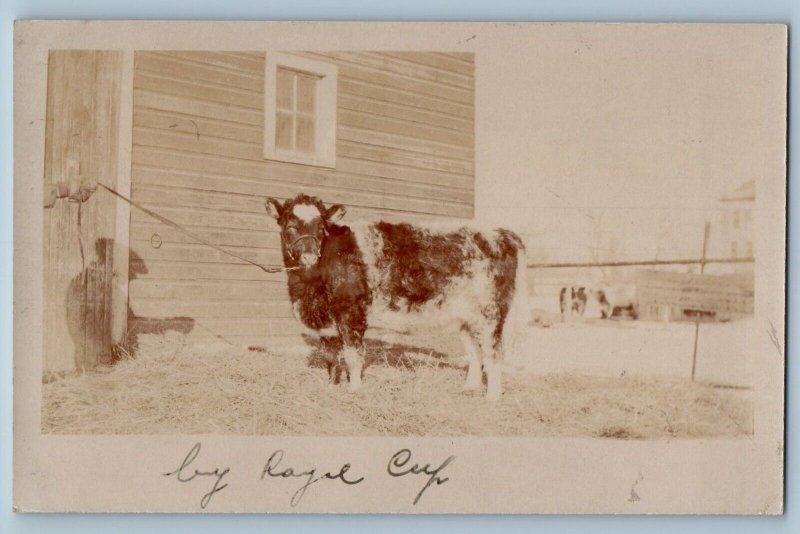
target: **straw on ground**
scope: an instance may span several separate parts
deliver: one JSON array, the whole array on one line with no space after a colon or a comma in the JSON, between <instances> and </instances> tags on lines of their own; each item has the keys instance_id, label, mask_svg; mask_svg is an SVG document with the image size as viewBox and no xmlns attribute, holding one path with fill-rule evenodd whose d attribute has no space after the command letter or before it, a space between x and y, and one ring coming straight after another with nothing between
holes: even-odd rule
<instances>
[{"instance_id":1,"label":"straw on ground","mask_svg":"<svg viewBox=\"0 0 800 534\"><path fill-rule=\"evenodd\" d=\"M42 430L47 433L84 434L216 434L342 436L384 435L397 436L507 436L596 437L623 439L651 439L749 436L752 432L752 407L749 392L724 390L686 380L649 377L596 377L567 373L543 375L507 374L505 394L497 404L488 404L482 392L463 392L465 372L458 362L408 351L400 359L372 353L361 392L350 394L345 386L328 386L327 372L314 361L298 353L238 350L222 344L193 347L180 335L142 336L137 356L102 371L62 378L43 384Z\"/></svg>"}]
</instances>

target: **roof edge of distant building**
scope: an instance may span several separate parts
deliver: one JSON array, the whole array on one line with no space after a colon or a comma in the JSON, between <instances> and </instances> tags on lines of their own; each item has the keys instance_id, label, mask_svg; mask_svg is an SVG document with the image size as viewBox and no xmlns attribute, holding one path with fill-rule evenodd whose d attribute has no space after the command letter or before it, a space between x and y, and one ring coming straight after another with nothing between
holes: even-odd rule
<instances>
[{"instance_id":1,"label":"roof edge of distant building","mask_svg":"<svg viewBox=\"0 0 800 534\"><path fill-rule=\"evenodd\" d=\"M734 189L724 194L720 199L722 202L733 201L755 201L755 180L751 179L742 183Z\"/></svg>"}]
</instances>

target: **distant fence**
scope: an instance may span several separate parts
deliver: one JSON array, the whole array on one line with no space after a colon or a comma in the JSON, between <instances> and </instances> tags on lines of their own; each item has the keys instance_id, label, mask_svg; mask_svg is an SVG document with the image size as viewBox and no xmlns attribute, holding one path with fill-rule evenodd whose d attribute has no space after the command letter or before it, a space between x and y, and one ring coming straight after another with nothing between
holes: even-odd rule
<instances>
[{"instance_id":1,"label":"distant fence","mask_svg":"<svg viewBox=\"0 0 800 534\"><path fill-rule=\"evenodd\" d=\"M695 329L692 358L691 379L695 379L697 348L701 317L708 316L727 319L736 316L752 314L754 303L754 273L736 273L720 275L704 274L704 267L709 264L755 264L755 258L705 258L710 224L706 224L702 257L693 259L644 260L631 261L528 263L528 270L550 269L620 267L646 267L690 265L700 265L700 273L687 273L642 269L638 271L630 282L636 285L637 299L646 317L668 319L690 312L695 321Z\"/></svg>"},{"instance_id":2,"label":"distant fence","mask_svg":"<svg viewBox=\"0 0 800 534\"><path fill-rule=\"evenodd\" d=\"M724 316L752 314L754 305L754 279L752 274L729 274L717 275L641 270L636 273L637 298L640 305L652 308L672 308L719 314Z\"/></svg>"},{"instance_id":3,"label":"distant fence","mask_svg":"<svg viewBox=\"0 0 800 534\"><path fill-rule=\"evenodd\" d=\"M689 259L657 260L613 261L603 262L568 262L546 263L528 263L527 267L531 269L583 268L598 267L621 267L644 266L694 265L713 264L742 264L753 263L756 261L752 256L747 258L731 258Z\"/></svg>"},{"instance_id":4,"label":"distant fence","mask_svg":"<svg viewBox=\"0 0 800 534\"><path fill-rule=\"evenodd\" d=\"M753 310L754 287L752 275L738 273L715 275L641 269L637 271L630 281L637 289L637 300L643 309L664 308L684 309L725 314L752 314ZM539 269L621 267L645 267L686 265L727 264L754 264L754 258L721 258L590 262L530 263L526 266L530 269Z\"/></svg>"}]
</instances>

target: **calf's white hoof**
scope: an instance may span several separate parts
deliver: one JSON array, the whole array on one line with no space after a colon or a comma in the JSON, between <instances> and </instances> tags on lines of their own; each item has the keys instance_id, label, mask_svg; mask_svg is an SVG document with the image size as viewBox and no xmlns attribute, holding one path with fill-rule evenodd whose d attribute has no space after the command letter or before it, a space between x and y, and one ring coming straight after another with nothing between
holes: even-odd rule
<instances>
[{"instance_id":1,"label":"calf's white hoof","mask_svg":"<svg viewBox=\"0 0 800 534\"><path fill-rule=\"evenodd\" d=\"M361 388L361 381L359 380L351 380L348 385L348 390L351 392L358 392Z\"/></svg>"}]
</instances>

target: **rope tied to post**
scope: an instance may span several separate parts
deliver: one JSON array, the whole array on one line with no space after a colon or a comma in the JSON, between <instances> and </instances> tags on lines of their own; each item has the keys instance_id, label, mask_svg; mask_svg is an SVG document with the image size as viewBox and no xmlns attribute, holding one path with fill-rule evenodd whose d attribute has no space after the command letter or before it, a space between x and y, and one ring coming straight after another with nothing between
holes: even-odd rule
<instances>
[{"instance_id":1,"label":"rope tied to post","mask_svg":"<svg viewBox=\"0 0 800 534\"><path fill-rule=\"evenodd\" d=\"M128 198L112 188L98 181L98 185L113 195L162 223L172 228L177 230L200 243L227 255L259 268L266 273L273 274L300 269L300 267L270 266L260 264L240 255L225 249L211 242L184 228L177 223L155 212Z\"/></svg>"}]
</instances>

